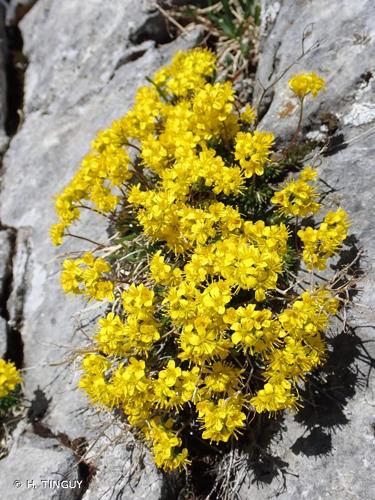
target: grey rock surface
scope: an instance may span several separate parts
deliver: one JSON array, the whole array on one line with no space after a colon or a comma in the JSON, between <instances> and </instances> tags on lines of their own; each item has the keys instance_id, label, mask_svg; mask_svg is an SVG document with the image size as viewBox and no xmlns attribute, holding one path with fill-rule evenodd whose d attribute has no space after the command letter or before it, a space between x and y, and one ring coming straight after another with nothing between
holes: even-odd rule
<instances>
[{"instance_id":1,"label":"grey rock surface","mask_svg":"<svg viewBox=\"0 0 375 500\"><path fill-rule=\"evenodd\" d=\"M4 356L7 350L7 320L1 315L6 315L6 304L7 296L9 292L8 288L10 275L11 275L12 245L12 236L10 230L1 230L0 233L0 358Z\"/></svg>"},{"instance_id":2,"label":"grey rock surface","mask_svg":"<svg viewBox=\"0 0 375 500\"><path fill-rule=\"evenodd\" d=\"M134 48L128 38L141 27L153 12L151 0L130 0L109 2L104 9L102 0L92 0L80 3L78 12L76 2L69 0L63 4L49 0L40 0L21 22L21 28L24 35L24 52L32 62L32 68L28 70L25 91L25 112L29 113L34 110L46 114L75 112L87 103L90 97L102 93L102 89L112 82L111 88L118 87L119 80L113 82L115 68L119 68L118 62ZM130 72L129 66L128 79L122 83L127 85L129 93L134 93L139 81L140 74ZM125 101L123 105L118 103L117 115L123 113L127 107Z\"/></svg>"},{"instance_id":3,"label":"grey rock surface","mask_svg":"<svg viewBox=\"0 0 375 500\"><path fill-rule=\"evenodd\" d=\"M88 459L97 464L98 470L83 497L84 500L95 500L99 498L103 500L109 500L112 498L121 498L126 499L136 498L136 500L160 500L162 497L162 489L161 474L155 470L149 455L129 436L126 445L123 443L112 446L98 459ZM102 439L97 443L108 447L108 441L107 443Z\"/></svg>"},{"instance_id":4,"label":"grey rock surface","mask_svg":"<svg viewBox=\"0 0 375 500\"><path fill-rule=\"evenodd\" d=\"M262 121L262 128L273 130L279 138L291 137L297 122L297 111L285 113L287 109L293 109L294 103L286 82L294 72L315 71L326 79L328 89L307 105L305 129L327 135L327 128L321 125L328 113L335 123L331 136L331 144L319 167L320 177L336 191L326 200L331 209L340 204L348 211L352 224L348 241L344 249L343 262L352 260L360 247L364 252L359 271L362 275L348 317L349 333L340 333L339 326L332 327L332 334L338 338L330 342L331 353L325 369L326 384L313 386L309 397L317 406L306 405L303 411L295 415L289 414L275 428L269 452L263 458L259 466L249 473L240 493L242 499L260 500L277 498L283 500L336 498L342 500L374 498L375 484L375 412L375 376L373 368L375 361L375 296L374 259L375 225L374 219L375 203L374 91L375 87L375 4L370 0L333 2L324 0L310 1L306 0L264 3L264 16L268 11L268 25L264 24L267 34L263 42L258 73L259 79L265 87L272 72L271 81L300 56L302 33L307 28L306 48L316 45L274 87L268 110Z\"/></svg>"},{"instance_id":5,"label":"grey rock surface","mask_svg":"<svg viewBox=\"0 0 375 500\"><path fill-rule=\"evenodd\" d=\"M20 228L17 232L14 253L12 257L12 289L7 302L7 312L9 316L9 326L16 327L22 326L24 305L28 284L28 273L30 272L31 264L31 252L30 243L31 229L27 228Z\"/></svg>"},{"instance_id":6,"label":"grey rock surface","mask_svg":"<svg viewBox=\"0 0 375 500\"><path fill-rule=\"evenodd\" d=\"M260 47L261 55L256 78L258 84L255 90L255 103L259 100L263 87L268 87L284 70L293 65L287 73L273 88L273 100L261 124L264 128L276 126L281 135L294 128L298 118L296 104L286 83L291 74L306 71L314 71L322 75L326 80L326 91L322 97L307 101L306 116L310 117L310 125L319 122L319 117L326 112L336 114L339 118L349 114L349 120L355 120L358 113L362 115L362 120L369 124L373 119L373 100L370 92L366 91L366 74L374 68L373 60L374 48L374 26L375 4L369 0L360 0L354 4L350 0L336 1L321 0L278 1L264 0L263 13L263 30L264 36ZM302 41L305 55L302 57Z\"/></svg>"},{"instance_id":7,"label":"grey rock surface","mask_svg":"<svg viewBox=\"0 0 375 500\"><path fill-rule=\"evenodd\" d=\"M38 0L9 0L6 12L6 25L17 25L19 21L20 21Z\"/></svg>"},{"instance_id":8,"label":"grey rock surface","mask_svg":"<svg viewBox=\"0 0 375 500\"><path fill-rule=\"evenodd\" d=\"M8 279L10 270L10 266L12 254L12 250L11 235L10 231L4 230L0 230L0 302L4 301L5 284Z\"/></svg>"},{"instance_id":9,"label":"grey rock surface","mask_svg":"<svg viewBox=\"0 0 375 500\"><path fill-rule=\"evenodd\" d=\"M71 439L83 438L89 442L97 437L99 422L84 411L88 404L82 393L76 389L78 372L59 362L82 340L75 332L77 324L88 324L101 310L91 307L87 313L78 313L86 304L63 294L59 284L60 254L82 248L82 243L70 242L62 250L53 248L49 239L49 226L55 221L53 196L71 179L97 131L108 126L115 119L125 114L131 105L138 86L144 84L146 76L150 75L169 60L176 50L189 48L195 44L199 35L198 31L157 48L155 40L145 40L135 46L129 41L130 35L140 29L149 15L153 15L150 2L134 0L116 0L104 5L101 0L55 2L51 0L39 0L21 22L25 53L29 61L25 82L25 116L22 126L12 140L3 161L3 178L0 205L0 221L16 231L17 241L13 263L13 284L8 306L12 324L21 333L24 346L24 386L26 398L33 402L35 390L40 387L49 403L42 422L54 435L65 434ZM98 242L106 239L106 225L104 221L90 217L82 221L81 232ZM97 463L93 457L99 475L109 473L110 459ZM34 445L31 441L26 448L23 443L17 443L19 456ZM127 454L125 449L117 464L125 463ZM134 495L148 495L135 485ZM150 464L146 475L151 478L153 468ZM117 482L112 472L110 481ZM147 486L142 479L139 484ZM155 483L152 492L158 488Z\"/></svg>"},{"instance_id":10,"label":"grey rock surface","mask_svg":"<svg viewBox=\"0 0 375 500\"><path fill-rule=\"evenodd\" d=\"M7 110L6 91L7 93L6 76L5 70L6 60L7 46L5 28L5 9L4 5L0 4L0 156L4 153L8 144L8 138L5 132L5 122Z\"/></svg>"},{"instance_id":11,"label":"grey rock surface","mask_svg":"<svg viewBox=\"0 0 375 500\"><path fill-rule=\"evenodd\" d=\"M55 438L40 438L29 429L21 424L17 431L13 445L8 456L1 460L0 486L2 498L18 500L43 500L47 499L54 500L74 500L80 497L80 487L83 483L78 474L77 461L70 449L64 447Z\"/></svg>"},{"instance_id":12,"label":"grey rock surface","mask_svg":"<svg viewBox=\"0 0 375 500\"><path fill-rule=\"evenodd\" d=\"M7 323L5 319L1 317L0 318L0 358L3 358L7 350Z\"/></svg>"}]
</instances>

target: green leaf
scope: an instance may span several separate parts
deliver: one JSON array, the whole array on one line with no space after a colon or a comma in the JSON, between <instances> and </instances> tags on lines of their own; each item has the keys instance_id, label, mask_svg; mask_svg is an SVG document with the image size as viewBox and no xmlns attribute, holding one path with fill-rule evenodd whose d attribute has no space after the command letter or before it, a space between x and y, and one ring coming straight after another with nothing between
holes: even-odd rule
<instances>
[{"instance_id":1,"label":"green leaf","mask_svg":"<svg viewBox=\"0 0 375 500\"><path fill-rule=\"evenodd\" d=\"M255 22L256 26L260 26L261 22L261 9L260 5L256 5L255 8L253 17Z\"/></svg>"}]
</instances>

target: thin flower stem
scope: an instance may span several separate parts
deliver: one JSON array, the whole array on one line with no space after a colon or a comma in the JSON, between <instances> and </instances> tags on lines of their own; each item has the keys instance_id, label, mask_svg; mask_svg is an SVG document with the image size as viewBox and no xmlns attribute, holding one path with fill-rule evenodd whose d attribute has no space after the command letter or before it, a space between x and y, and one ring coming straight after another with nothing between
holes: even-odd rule
<instances>
[{"instance_id":1,"label":"thin flower stem","mask_svg":"<svg viewBox=\"0 0 375 500\"><path fill-rule=\"evenodd\" d=\"M305 47L305 40L309 35L307 29L311 27L310 23L305 29L302 36L301 45L301 53L298 58L285 68L268 86L264 87L258 79L259 84L262 88L262 92L259 100L257 106L257 111L259 112L260 107L263 100L268 90L275 86L286 74L289 70L308 54L312 52L319 47L319 43L317 42L310 47L306 50Z\"/></svg>"},{"instance_id":2,"label":"thin flower stem","mask_svg":"<svg viewBox=\"0 0 375 500\"><path fill-rule=\"evenodd\" d=\"M303 116L304 108L304 99L302 98L300 102L300 112L298 124L296 134L297 132L297 136L301 131L301 128Z\"/></svg>"},{"instance_id":3,"label":"thin flower stem","mask_svg":"<svg viewBox=\"0 0 375 500\"><path fill-rule=\"evenodd\" d=\"M291 149L293 148L297 141L302 129L302 124L304 109L304 98L300 98L300 110L298 122L297 127L293 136L287 148L284 153L284 156L287 156Z\"/></svg>"},{"instance_id":4,"label":"thin flower stem","mask_svg":"<svg viewBox=\"0 0 375 500\"><path fill-rule=\"evenodd\" d=\"M93 244L99 247L100 248L105 248L105 245L101 243L99 243L89 238L74 234L70 232L67 232L66 235L71 237L79 239Z\"/></svg>"},{"instance_id":5,"label":"thin flower stem","mask_svg":"<svg viewBox=\"0 0 375 500\"><path fill-rule=\"evenodd\" d=\"M77 206L77 208L81 208L89 210L99 214L100 215L106 218L111 221L113 220L113 217L108 215L103 212L92 207L91 207L84 205L80 204L75 206Z\"/></svg>"},{"instance_id":6,"label":"thin flower stem","mask_svg":"<svg viewBox=\"0 0 375 500\"><path fill-rule=\"evenodd\" d=\"M124 144L128 147L131 147L135 149L140 153L142 152L140 148L137 146L129 142L128 142Z\"/></svg>"},{"instance_id":7,"label":"thin flower stem","mask_svg":"<svg viewBox=\"0 0 375 500\"><path fill-rule=\"evenodd\" d=\"M295 246L297 249L298 243L297 235L298 229L299 220L298 216L296 216L295 223L294 240Z\"/></svg>"}]
</instances>

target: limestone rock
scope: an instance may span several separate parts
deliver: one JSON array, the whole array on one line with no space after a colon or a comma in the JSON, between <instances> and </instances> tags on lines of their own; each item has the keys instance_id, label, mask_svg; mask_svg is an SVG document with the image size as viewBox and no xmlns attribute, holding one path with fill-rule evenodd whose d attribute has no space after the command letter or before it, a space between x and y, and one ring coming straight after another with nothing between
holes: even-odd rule
<instances>
[{"instance_id":1,"label":"limestone rock","mask_svg":"<svg viewBox=\"0 0 375 500\"><path fill-rule=\"evenodd\" d=\"M151 459L149 453L146 449L141 450L130 436L128 442L115 445L111 445L103 456L97 459L91 457L90 462L99 469L96 473L83 497L84 500L95 500L99 498L103 500L109 500L114 497L119 499L126 500L133 497L136 490L136 500L160 500L162 491L161 474L156 471ZM109 447L107 443L102 439L99 444Z\"/></svg>"},{"instance_id":2,"label":"limestone rock","mask_svg":"<svg viewBox=\"0 0 375 500\"><path fill-rule=\"evenodd\" d=\"M7 8L6 17L6 25L17 25L20 20L22 19L38 0L10 0Z\"/></svg>"},{"instance_id":3,"label":"limestone rock","mask_svg":"<svg viewBox=\"0 0 375 500\"><path fill-rule=\"evenodd\" d=\"M283 78L269 92L274 96L261 127L276 127L280 134L292 129L297 122L297 107L286 82L292 74L305 71L315 71L326 79L326 91L323 97L307 100L306 115L310 118L309 125L317 124L321 116L327 112L340 115L350 113L360 97L368 76L373 68L372 56L374 44L374 26L375 6L371 0L361 0L354 5L350 0L344 0L339 3L335 1L319 0L313 3L307 0L296 2L285 0L284 2L263 0L263 36L260 49L261 53L256 80L259 82L255 90L255 103L259 100L263 87L268 87L284 70L293 65ZM361 105L371 104L371 100L367 99ZM302 57L302 44L305 49ZM371 106L369 105L371 118L372 122ZM366 116L367 124L370 118Z\"/></svg>"},{"instance_id":4,"label":"limestone rock","mask_svg":"<svg viewBox=\"0 0 375 500\"><path fill-rule=\"evenodd\" d=\"M11 260L12 246L12 236L10 231L5 230L1 230L0 233L0 302L3 308L5 304L3 302L5 299L5 287L9 277Z\"/></svg>"},{"instance_id":5,"label":"limestone rock","mask_svg":"<svg viewBox=\"0 0 375 500\"><path fill-rule=\"evenodd\" d=\"M5 319L1 317L0 318L0 358L4 358L4 356L7 350L7 323Z\"/></svg>"},{"instance_id":6,"label":"limestone rock","mask_svg":"<svg viewBox=\"0 0 375 500\"><path fill-rule=\"evenodd\" d=\"M5 12L4 5L0 4L0 155L4 153L8 143L8 138L6 134L4 129L7 110L6 93L6 76L5 72L6 58L7 45L6 41L5 26Z\"/></svg>"},{"instance_id":7,"label":"limestone rock","mask_svg":"<svg viewBox=\"0 0 375 500\"><path fill-rule=\"evenodd\" d=\"M1 316L1 314L6 315L6 303L8 291L7 289L9 285L9 280L11 272L10 266L12 257L12 235L10 231L6 230L2 230L0 233L0 358L4 356L7 350L7 322L5 318Z\"/></svg>"},{"instance_id":8,"label":"limestone rock","mask_svg":"<svg viewBox=\"0 0 375 500\"><path fill-rule=\"evenodd\" d=\"M13 443L9 453L1 462L0 486L2 498L11 498L15 500L41 500L47 498L53 500L74 500L80 497L80 486L83 482L78 473L77 461L72 451L64 447L54 438L42 438L37 436L24 426L20 426L23 428L18 430L18 435Z\"/></svg>"},{"instance_id":9,"label":"limestone rock","mask_svg":"<svg viewBox=\"0 0 375 500\"><path fill-rule=\"evenodd\" d=\"M16 241L15 245L14 254L12 258L12 289L7 302L7 309L9 317L9 322L12 327L16 327L21 326L23 314L24 303L28 288L28 275L31 263L30 262L31 251L30 244L30 230L27 228L22 228L17 231Z\"/></svg>"},{"instance_id":10,"label":"limestone rock","mask_svg":"<svg viewBox=\"0 0 375 500\"><path fill-rule=\"evenodd\" d=\"M19 25L24 35L24 52L33 64L28 70L25 91L25 113L35 110L49 114L53 113L76 112L95 94L100 94L107 85L113 83L114 69L132 46L129 38L153 15L152 0L116 0L107 4L104 9L102 0L92 0L80 3L78 12L77 3L73 0L57 3L53 0L39 0ZM129 66L127 85L129 92L134 91L139 84L139 76L135 73L131 75ZM153 40L159 42L163 40L153 38L153 33L145 33L141 41ZM118 114L126 110L126 104L119 104Z\"/></svg>"}]
</instances>

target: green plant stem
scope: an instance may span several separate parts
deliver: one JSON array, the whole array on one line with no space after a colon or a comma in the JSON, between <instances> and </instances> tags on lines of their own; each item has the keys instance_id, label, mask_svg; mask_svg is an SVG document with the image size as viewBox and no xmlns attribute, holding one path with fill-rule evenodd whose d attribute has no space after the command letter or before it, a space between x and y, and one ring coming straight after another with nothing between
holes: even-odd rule
<instances>
[{"instance_id":1,"label":"green plant stem","mask_svg":"<svg viewBox=\"0 0 375 500\"><path fill-rule=\"evenodd\" d=\"M169 102L168 96L164 90L150 78L148 77L146 77L146 81L147 81L153 85L157 90L159 94L164 100L165 102Z\"/></svg>"}]
</instances>

